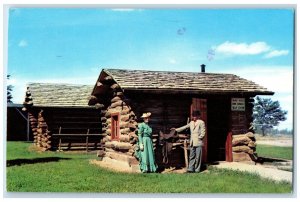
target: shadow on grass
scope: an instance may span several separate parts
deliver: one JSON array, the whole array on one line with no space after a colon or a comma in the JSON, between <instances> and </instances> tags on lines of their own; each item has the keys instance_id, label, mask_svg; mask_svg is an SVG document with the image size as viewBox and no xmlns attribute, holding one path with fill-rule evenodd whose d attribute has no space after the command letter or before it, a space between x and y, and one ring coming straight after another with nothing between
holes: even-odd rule
<instances>
[{"instance_id":1,"label":"shadow on grass","mask_svg":"<svg viewBox=\"0 0 300 202\"><path fill-rule=\"evenodd\" d=\"M46 157L44 158L25 159L19 159L7 160L7 167L16 166L16 165L19 166L25 164L29 164L42 163L53 162L57 162L61 160L70 160L71 158L52 157Z\"/></svg>"}]
</instances>

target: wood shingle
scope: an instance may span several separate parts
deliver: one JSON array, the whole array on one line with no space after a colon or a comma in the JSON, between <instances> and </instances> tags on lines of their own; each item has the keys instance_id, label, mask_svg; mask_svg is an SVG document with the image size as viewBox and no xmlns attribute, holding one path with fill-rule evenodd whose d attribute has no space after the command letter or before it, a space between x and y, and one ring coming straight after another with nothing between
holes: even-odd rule
<instances>
[{"instance_id":1,"label":"wood shingle","mask_svg":"<svg viewBox=\"0 0 300 202\"><path fill-rule=\"evenodd\" d=\"M88 102L93 86L89 85L79 85L67 84L33 83L29 83L27 86L28 90L31 94L31 98L32 100L33 106L46 107L89 107Z\"/></svg>"},{"instance_id":2,"label":"wood shingle","mask_svg":"<svg viewBox=\"0 0 300 202\"><path fill-rule=\"evenodd\" d=\"M211 94L228 93L248 93L260 95L272 95L275 93L251 81L232 74L190 72L151 71L139 70L104 69L103 69L99 77L98 82L102 83L105 76L111 76L120 86L123 90L131 90L158 91L162 92L167 91L174 91L184 93L190 93L194 92ZM97 87L96 85L93 92L94 95Z\"/></svg>"}]
</instances>

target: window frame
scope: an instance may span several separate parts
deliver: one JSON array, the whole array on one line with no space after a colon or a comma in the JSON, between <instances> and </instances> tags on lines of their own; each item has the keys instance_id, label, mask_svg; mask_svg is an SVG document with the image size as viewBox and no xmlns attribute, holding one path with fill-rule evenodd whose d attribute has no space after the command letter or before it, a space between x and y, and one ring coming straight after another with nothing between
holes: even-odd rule
<instances>
[{"instance_id":1,"label":"window frame","mask_svg":"<svg viewBox=\"0 0 300 202\"><path fill-rule=\"evenodd\" d=\"M120 137L120 113L118 112L113 112L115 113L111 113L111 139L112 141L116 140L114 141L119 141Z\"/></svg>"}]
</instances>

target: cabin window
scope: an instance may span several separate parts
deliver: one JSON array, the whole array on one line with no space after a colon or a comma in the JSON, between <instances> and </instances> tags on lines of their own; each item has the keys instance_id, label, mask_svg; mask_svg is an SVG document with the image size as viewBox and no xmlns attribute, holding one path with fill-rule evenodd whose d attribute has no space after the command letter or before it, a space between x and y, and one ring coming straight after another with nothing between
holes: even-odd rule
<instances>
[{"instance_id":1,"label":"cabin window","mask_svg":"<svg viewBox=\"0 0 300 202\"><path fill-rule=\"evenodd\" d=\"M111 139L114 140L119 140L120 126L119 124L120 120L120 114L118 113L112 113L111 116Z\"/></svg>"}]
</instances>

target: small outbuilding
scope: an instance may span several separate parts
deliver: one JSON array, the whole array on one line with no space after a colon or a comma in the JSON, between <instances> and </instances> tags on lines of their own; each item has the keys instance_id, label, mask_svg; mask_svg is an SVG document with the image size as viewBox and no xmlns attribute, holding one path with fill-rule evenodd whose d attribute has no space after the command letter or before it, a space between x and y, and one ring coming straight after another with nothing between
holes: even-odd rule
<instances>
[{"instance_id":1,"label":"small outbuilding","mask_svg":"<svg viewBox=\"0 0 300 202\"><path fill-rule=\"evenodd\" d=\"M7 104L7 126L6 131L7 137L7 141L32 141L32 133L30 133L29 126L28 118L26 113L22 111L23 106L22 104L8 103Z\"/></svg>"},{"instance_id":2,"label":"small outbuilding","mask_svg":"<svg viewBox=\"0 0 300 202\"><path fill-rule=\"evenodd\" d=\"M98 110L88 105L88 102L93 86L87 85L57 84L43 83L28 83L23 110L28 112L28 116L30 121L30 127L32 131L35 144L43 150L82 149L100 149L101 145L101 121Z\"/></svg>"},{"instance_id":3,"label":"small outbuilding","mask_svg":"<svg viewBox=\"0 0 300 202\"><path fill-rule=\"evenodd\" d=\"M203 72L180 72L135 70L103 69L100 74L93 89L89 105L95 105L101 108L102 135L104 144L103 157L125 162L130 166L138 163L134 156L137 138L136 132L138 123L142 121L140 118L143 112L152 112L150 124L153 130L153 140L156 150L156 162L162 166L185 166L185 158L183 146L184 142L189 140L189 133L181 134L172 140L172 146L171 155L167 154L168 160L165 160L163 143L159 139L159 134L169 133L171 128L185 125L190 119L192 110L201 110L201 119L205 121L207 130L203 152L203 162L224 161L252 161L256 159L255 146L255 139L252 129L252 112L255 95L273 95L273 92L251 81L232 74L214 73L205 73L203 65Z\"/></svg>"}]
</instances>

